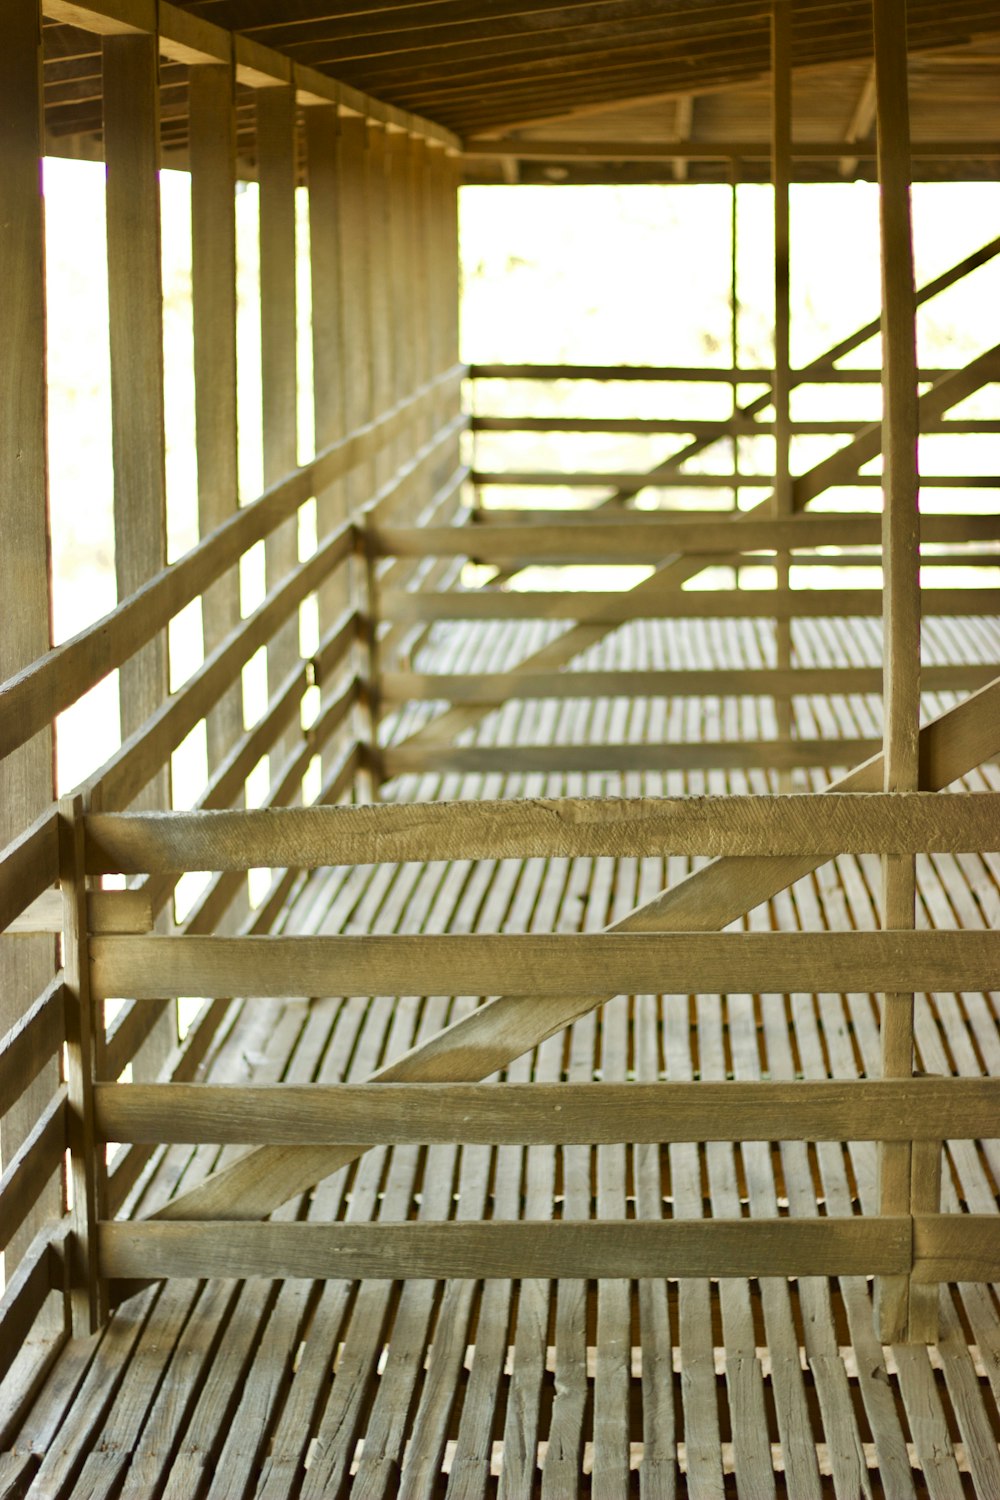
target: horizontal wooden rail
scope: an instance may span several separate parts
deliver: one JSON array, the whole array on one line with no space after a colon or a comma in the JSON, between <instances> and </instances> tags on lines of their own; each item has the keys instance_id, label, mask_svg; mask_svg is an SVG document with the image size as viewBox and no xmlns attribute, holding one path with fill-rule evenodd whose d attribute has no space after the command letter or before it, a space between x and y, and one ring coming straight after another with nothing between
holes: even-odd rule
<instances>
[{"instance_id":1,"label":"horizontal wooden rail","mask_svg":"<svg viewBox=\"0 0 1000 1500\"><path fill-rule=\"evenodd\" d=\"M922 1283L957 1282L995 1282L1000 1280L1000 1237L996 1215L965 1214L943 1214L913 1217L914 1280Z\"/></svg>"},{"instance_id":2,"label":"horizontal wooden rail","mask_svg":"<svg viewBox=\"0 0 1000 1500\"><path fill-rule=\"evenodd\" d=\"M486 136L467 137L463 149L466 157L511 158L518 160L610 162L696 160L768 161L774 148L768 141L616 140L548 139ZM971 140L913 140L910 153L913 159L993 159L1000 155L1000 146L994 138ZM872 160L877 153L875 140L844 140L834 141L793 141L788 148L793 159L843 160L846 152L853 158Z\"/></svg>"},{"instance_id":3,"label":"horizontal wooden rail","mask_svg":"<svg viewBox=\"0 0 1000 1500\"><path fill-rule=\"evenodd\" d=\"M0 759L30 738L168 625L169 620L225 573L252 546L269 535L311 497L371 457L439 401L443 390L459 382L465 367L456 365L377 419L323 450L320 454L235 513L176 562L165 569L108 614L0 685ZM464 416L451 423L439 435L442 441L467 424Z\"/></svg>"},{"instance_id":4,"label":"horizontal wooden rail","mask_svg":"<svg viewBox=\"0 0 1000 1500\"><path fill-rule=\"evenodd\" d=\"M790 550L830 546L880 546L881 517L869 514L802 515L784 518L737 518L727 515L689 519L681 515L638 512L591 524L588 512L572 515L572 524L544 525L535 520L519 525L511 521L509 510L503 524L477 524L464 526L404 527L372 527L369 536L370 546L383 555L416 557L472 555L486 562L528 557L535 561L548 561L550 553L579 560L625 560L647 563L668 553L687 554L748 552L766 549ZM920 537L926 543L964 543L1000 540L1000 516L923 516Z\"/></svg>"},{"instance_id":5,"label":"horizontal wooden rail","mask_svg":"<svg viewBox=\"0 0 1000 1500\"><path fill-rule=\"evenodd\" d=\"M594 416L576 417L526 415L506 416L477 413L471 416L470 427L473 432L514 433L621 433L639 435L674 434L702 437L753 436L771 434L774 430L774 421L741 415L727 418L708 419L701 417L671 418ZM861 430L869 424L866 420L843 418L839 419L793 421L788 425L792 435L847 435ZM920 429L925 434L950 433L955 434L992 433L1000 431L1000 419L950 419L940 418L929 422Z\"/></svg>"},{"instance_id":6,"label":"horizontal wooden rail","mask_svg":"<svg viewBox=\"0 0 1000 1500\"><path fill-rule=\"evenodd\" d=\"M32 1128L5 1165L0 1185L0 1251L4 1250L20 1227L38 1199L62 1164L67 1146L67 1090L65 1084L61 1084L38 1116Z\"/></svg>"},{"instance_id":7,"label":"horizontal wooden rail","mask_svg":"<svg viewBox=\"0 0 1000 1500\"><path fill-rule=\"evenodd\" d=\"M0 851L0 932L7 928L34 901L59 880L57 812L54 805L48 808L20 835Z\"/></svg>"},{"instance_id":8,"label":"horizontal wooden rail","mask_svg":"<svg viewBox=\"0 0 1000 1500\"><path fill-rule=\"evenodd\" d=\"M65 1224L54 1231L49 1225L38 1233L7 1283L0 1301L0 1381L5 1377L23 1348L34 1323L51 1291L62 1285L63 1252L65 1245Z\"/></svg>"},{"instance_id":9,"label":"horizontal wooden rail","mask_svg":"<svg viewBox=\"0 0 1000 1500\"><path fill-rule=\"evenodd\" d=\"M662 469L635 471L593 471L561 468L533 470L472 470L471 482L480 488L502 486L515 487L626 488L633 494L647 488L670 489L737 490L746 488L773 489L776 477L768 473L745 472L706 473L681 470L667 472ZM985 489L993 491L1000 488L1000 479L992 475L941 475L921 474L920 489ZM884 482L882 475L851 471L847 476L830 484L827 488L881 489Z\"/></svg>"},{"instance_id":10,"label":"horizontal wooden rail","mask_svg":"<svg viewBox=\"0 0 1000 1500\"><path fill-rule=\"evenodd\" d=\"M440 701L455 704L500 704L512 699L568 699L601 697L778 696L861 693L882 695L883 675L881 667L797 667L793 668L724 668L623 671L601 670L558 670L547 672L447 673L385 672L381 680L381 697L385 706L414 701ZM920 672L923 692L966 691L985 686L997 673L993 664L925 665Z\"/></svg>"},{"instance_id":11,"label":"horizontal wooden rail","mask_svg":"<svg viewBox=\"0 0 1000 1500\"><path fill-rule=\"evenodd\" d=\"M311 1085L101 1084L95 1090L95 1130L104 1140L191 1144L589 1144L799 1140L814 1141L976 1139L994 1126L1000 1109L1000 1078L920 1078L911 1080L548 1084L373 1084Z\"/></svg>"},{"instance_id":12,"label":"horizontal wooden rail","mask_svg":"<svg viewBox=\"0 0 1000 1500\"><path fill-rule=\"evenodd\" d=\"M0 1115L5 1114L35 1078L48 1061L59 1052L66 1038L65 993L60 973L51 982L0 1041Z\"/></svg>"},{"instance_id":13,"label":"horizontal wooden rail","mask_svg":"<svg viewBox=\"0 0 1000 1500\"><path fill-rule=\"evenodd\" d=\"M811 1219L527 1222L318 1224L310 1223L177 1222L101 1223L97 1234L101 1269L109 1278L158 1277L292 1277L354 1279L475 1278L730 1277L892 1274L911 1269L911 1222L909 1218L827 1218Z\"/></svg>"},{"instance_id":14,"label":"horizontal wooden rail","mask_svg":"<svg viewBox=\"0 0 1000 1500\"><path fill-rule=\"evenodd\" d=\"M693 854L966 852L1000 847L1000 793L980 792L957 795L934 793L841 793L818 804L814 795L758 796L695 796L634 799L602 798L522 799L163 813L89 814L85 819L87 871L91 874L231 870L294 864L300 869L412 860Z\"/></svg>"},{"instance_id":15,"label":"horizontal wooden rail","mask_svg":"<svg viewBox=\"0 0 1000 1500\"><path fill-rule=\"evenodd\" d=\"M309 995L457 995L567 996L597 993L749 993L917 991L984 991L995 985L1000 968L1000 931L875 932L819 933L611 933L560 935L457 935L227 938L223 937L97 937L90 943L92 992L96 998L159 998L164 994L212 997Z\"/></svg>"},{"instance_id":16,"label":"horizontal wooden rail","mask_svg":"<svg viewBox=\"0 0 1000 1500\"><path fill-rule=\"evenodd\" d=\"M645 593L640 601L630 599L630 591L473 591L425 592L386 591L382 603L386 615L395 621L573 619L585 618L588 624L618 624L635 619L728 618L790 619L808 617L881 617L883 596L881 589L769 589L765 590L674 590L655 600ZM923 589L921 597L923 615L993 615L1000 612L1000 589Z\"/></svg>"},{"instance_id":17,"label":"horizontal wooden rail","mask_svg":"<svg viewBox=\"0 0 1000 1500\"><path fill-rule=\"evenodd\" d=\"M754 769L769 770L854 767L880 751L879 739L828 738L824 739L699 741L674 743L611 743L587 745L514 745L496 744L464 747L441 743L406 745L381 751L381 762L385 779L405 775L454 772L466 775L500 772L513 775L536 773L619 773L631 771L671 771L716 769L739 770Z\"/></svg>"},{"instance_id":18,"label":"horizontal wooden rail","mask_svg":"<svg viewBox=\"0 0 1000 1500\"><path fill-rule=\"evenodd\" d=\"M143 889L122 891L92 891L87 894L88 928L93 933L138 933L151 931L153 924L152 901L149 893ZM60 933L63 929L63 905L60 891L52 889L36 899L7 930L7 935L36 935L42 933Z\"/></svg>"},{"instance_id":19,"label":"horizontal wooden rail","mask_svg":"<svg viewBox=\"0 0 1000 1500\"><path fill-rule=\"evenodd\" d=\"M466 370L467 375L471 380L487 379L547 381L567 380L676 382L680 383L771 384L773 369L763 367L724 367L592 364L496 363L471 363ZM830 364L820 367L812 365L789 371L793 384L881 384L881 368L836 368ZM930 382L952 373L952 368L922 368L918 373L919 381Z\"/></svg>"}]
</instances>

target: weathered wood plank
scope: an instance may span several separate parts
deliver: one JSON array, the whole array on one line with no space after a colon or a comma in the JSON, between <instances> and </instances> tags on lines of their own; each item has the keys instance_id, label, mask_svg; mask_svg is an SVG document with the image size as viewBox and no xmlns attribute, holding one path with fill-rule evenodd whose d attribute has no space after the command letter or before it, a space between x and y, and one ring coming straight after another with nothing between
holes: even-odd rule
<instances>
[{"instance_id":1,"label":"weathered wood plank","mask_svg":"<svg viewBox=\"0 0 1000 1500\"><path fill-rule=\"evenodd\" d=\"M783 671L774 668L708 669L687 668L659 671L582 670L522 673L517 671L472 673L386 671L382 678L382 697L387 706L412 701L442 701L458 704L494 705L512 698L531 699L552 697L556 699L608 697L755 696L856 693L882 693L883 679L881 667L798 667ZM921 667L921 692L975 690L987 684L997 674L994 665L957 663L953 665L933 664Z\"/></svg>"},{"instance_id":2,"label":"weathered wood plank","mask_svg":"<svg viewBox=\"0 0 1000 1500\"><path fill-rule=\"evenodd\" d=\"M761 768L780 770L799 767L839 767L863 762L878 749L879 740L830 739L697 741L656 744L603 743L565 746L531 745L446 746L417 743L415 737L398 748L386 749L381 758L387 778L434 770L470 774L507 770L513 773L546 772L615 772Z\"/></svg>"},{"instance_id":3,"label":"weathered wood plank","mask_svg":"<svg viewBox=\"0 0 1000 1500\"><path fill-rule=\"evenodd\" d=\"M239 509L236 386L236 150L235 75L229 42L230 59L220 65L192 67L189 74L189 141L191 180L192 249L192 299L199 532L206 537ZM203 641L208 655L240 620L239 575L234 567L205 592L202 601ZM206 720L209 771L213 771L243 733L242 687L237 682L219 701Z\"/></svg>"},{"instance_id":4,"label":"weathered wood plank","mask_svg":"<svg viewBox=\"0 0 1000 1500\"><path fill-rule=\"evenodd\" d=\"M114 477L115 563L119 597L128 598L166 567L166 501L159 161L159 70L156 37L144 35L105 37L103 47L104 134L107 165L107 247ZM123 737L127 738L161 706L168 694L167 642L162 632L133 652L120 666L120 710ZM169 772L162 771L147 792L147 806L169 806Z\"/></svg>"},{"instance_id":5,"label":"weathered wood plank","mask_svg":"<svg viewBox=\"0 0 1000 1500\"><path fill-rule=\"evenodd\" d=\"M879 589L823 590L675 590L655 598L636 589L613 592L535 591L385 591L383 602L384 613L398 623L444 620L585 620L609 627L634 619L745 619L838 616L882 617L883 592ZM1000 611L1000 591L991 589L942 589L924 590L922 604L924 615L992 615Z\"/></svg>"},{"instance_id":6,"label":"weathered wood plank","mask_svg":"<svg viewBox=\"0 0 1000 1500\"><path fill-rule=\"evenodd\" d=\"M573 996L606 984L610 993L787 993L794 990L875 991L905 977L908 989L954 991L988 989L1000 970L1000 932L732 933L627 931L569 935L465 935L294 937L93 937L90 942L90 984L95 997L159 998L162 994L285 996L292 975L297 992L308 994L491 994L500 976L510 996Z\"/></svg>"},{"instance_id":7,"label":"weathered wood plank","mask_svg":"<svg viewBox=\"0 0 1000 1500\"><path fill-rule=\"evenodd\" d=\"M115 891L90 891L87 896L87 928L94 933L142 933L151 931L153 926L152 900L148 889ZM7 929L7 935L24 935L40 933L58 933L62 932L63 914L62 901L58 889L42 893Z\"/></svg>"},{"instance_id":8,"label":"weathered wood plank","mask_svg":"<svg viewBox=\"0 0 1000 1500\"><path fill-rule=\"evenodd\" d=\"M883 1274L908 1270L910 1262L909 1219L828 1217L821 1220L649 1221L462 1223L295 1224L104 1222L98 1227L102 1268L109 1277L222 1275L336 1277L378 1279L504 1276L530 1277L715 1276Z\"/></svg>"},{"instance_id":9,"label":"weathered wood plank","mask_svg":"<svg viewBox=\"0 0 1000 1500\"><path fill-rule=\"evenodd\" d=\"M100 1061L97 1049L103 1046L104 1026L103 1008L91 988L86 909L82 799L78 796L62 799L59 814L60 872L64 909L63 956L68 1117L67 1130L72 1188L72 1240L66 1243L71 1266L69 1302L74 1333L78 1336L99 1328L106 1311L104 1288L99 1274L95 1226L105 1210L107 1181L106 1160L98 1151L94 1131L93 1088Z\"/></svg>"},{"instance_id":10,"label":"weathered wood plank","mask_svg":"<svg viewBox=\"0 0 1000 1500\"><path fill-rule=\"evenodd\" d=\"M482 561L499 562L531 556L535 562L613 560L648 564L651 557L677 553L747 552L770 549L876 545L880 540L880 517L867 514L800 515L777 518L690 518L666 514L653 519L647 511L596 521L589 511L567 513L563 522L491 520L470 526L409 527L380 525L371 529L372 544L380 555L401 557L472 556ZM923 519L920 538L926 542L960 542L995 539L1000 526L993 517L928 516Z\"/></svg>"},{"instance_id":11,"label":"weathered wood plank","mask_svg":"<svg viewBox=\"0 0 1000 1500\"><path fill-rule=\"evenodd\" d=\"M780 797L744 795L643 799L575 798L388 804L378 806L285 808L160 814L89 814L85 819L88 874L230 870L293 864L300 868L413 860L478 859L614 855L721 854L977 851L1000 845L1000 793L980 792L957 795L930 793L842 793L819 804L811 793ZM131 893L106 893L106 914L95 906L90 919L92 932L142 930L112 925Z\"/></svg>"},{"instance_id":12,"label":"weathered wood plank","mask_svg":"<svg viewBox=\"0 0 1000 1500\"><path fill-rule=\"evenodd\" d=\"M50 643L50 582L47 532L46 366L44 209L41 176L44 149L41 20L38 6L26 3L4 16L0 64L0 96L4 101L0 125L0 285L3 289L4 329L0 347L0 595L3 619L0 629L0 678L6 679L46 654ZM0 861L0 931L25 904L57 879L54 828L45 811L53 796L53 750L49 715L25 727L0 760L0 845L7 846ZM0 1029L8 1031L52 979L57 961L52 939L41 936L19 945L0 943ZM0 1124L0 1155L5 1161L19 1146L59 1081L53 1066ZM31 1225L7 1255L8 1276L37 1226ZM58 1191L48 1197L44 1212L59 1213ZM0 735L10 719L0 710Z\"/></svg>"},{"instance_id":13,"label":"weathered wood plank","mask_svg":"<svg viewBox=\"0 0 1000 1500\"><path fill-rule=\"evenodd\" d=\"M45 1065L61 1048L65 1035L65 997L61 975L56 977L0 1040L0 1115L5 1115Z\"/></svg>"},{"instance_id":14,"label":"weathered wood plank","mask_svg":"<svg viewBox=\"0 0 1000 1500\"><path fill-rule=\"evenodd\" d=\"M601 1144L706 1141L936 1140L979 1137L989 1131L1000 1103L1000 1079L922 1079L865 1081L641 1084L593 1083L563 1084L355 1084L334 1086L162 1084L96 1085L96 1127L99 1137L114 1141L322 1144L369 1143Z\"/></svg>"}]
</instances>

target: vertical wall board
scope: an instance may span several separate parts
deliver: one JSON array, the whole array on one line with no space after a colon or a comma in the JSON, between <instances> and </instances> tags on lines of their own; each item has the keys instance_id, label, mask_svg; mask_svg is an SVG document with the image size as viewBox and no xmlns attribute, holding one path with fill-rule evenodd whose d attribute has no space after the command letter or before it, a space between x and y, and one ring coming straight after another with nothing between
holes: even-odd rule
<instances>
[{"instance_id":1,"label":"vertical wall board","mask_svg":"<svg viewBox=\"0 0 1000 1500\"><path fill-rule=\"evenodd\" d=\"M297 467L296 288L295 186L296 182L296 101L292 87L261 88L255 95L260 196L260 285L263 465L265 486L273 484ZM267 649L267 681L269 695L274 693L299 659L299 634L297 613L277 630ZM268 589L298 566L298 523L294 517L271 534L266 543L266 578ZM278 741L272 752L272 778L297 736L293 733Z\"/></svg>"},{"instance_id":2,"label":"vertical wall board","mask_svg":"<svg viewBox=\"0 0 1000 1500\"><path fill-rule=\"evenodd\" d=\"M341 272L337 222L341 211L340 156L340 121L336 106L309 107L305 112L305 125L309 218L312 315L313 395L316 451L320 450L344 436L344 391L340 285ZM317 496L317 534L322 539L347 517L343 482L338 482ZM320 634L327 630L347 603L346 578L343 570L319 595Z\"/></svg>"},{"instance_id":3,"label":"vertical wall board","mask_svg":"<svg viewBox=\"0 0 1000 1500\"><path fill-rule=\"evenodd\" d=\"M341 268L341 321L343 344L344 429L350 432L373 416L371 310L368 282L371 269L369 254L369 226L367 210L368 128L364 121L350 116L341 122L342 206L338 221ZM373 492L371 463L357 465L346 478L348 512L354 516Z\"/></svg>"},{"instance_id":4,"label":"vertical wall board","mask_svg":"<svg viewBox=\"0 0 1000 1500\"><path fill-rule=\"evenodd\" d=\"M790 470L790 244L789 197L791 170L792 93L791 86L791 0L772 0L771 25L772 81L772 176L774 199L774 281L775 301L773 402L775 418L775 514L790 515L792 510L792 486ZM792 620L782 620L775 623L776 666L786 670L791 664ZM792 731L792 705L789 698L775 700L778 734L781 739L789 739ZM787 589L789 580L789 558L787 552L775 555L776 588ZM779 773L779 790L791 790L790 772Z\"/></svg>"},{"instance_id":5,"label":"vertical wall board","mask_svg":"<svg viewBox=\"0 0 1000 1500\"><path fill-rule=\"evenodd\" d=\"M0 340L0 595L0 678L6 678L49 650L50 630L47 502L43 202L41 192L41 20L37 5L22 3L5 9L0 62L0 282L3 301L3 336ZM0 846L17 836L53 798L52 733L47 729L0 763ZM0 1032L5 1032L33 1002L54 974L56 957L52 937L0 937ZM0 1159L6 1164L35 1124L59 1084L57 1068L52 1063L0 1121ZM61 1213L61 1185L55 1179L8 1247L4 1260L8 1278L42 1222Z\"/></svg>"},{"instance_id":6,"label":"vertical wall board","mask_svg":"<svg viewBox=\"0 0 1000 1500\"><path fill-rule=\"evenodd\" d=\"M883 374L883 516L884 790L909 791L918 787L920 614L917 440L919 431L916 376L915 293L910 206L910 161L906 0L873 0L881 235ZM905 1277L883 1277L876 1285L879 1332L885 1342L908 1336L912 1312L920 1324L920 1336L936 1336L937 1288L912 1289ZM883 996L881 1044L883 1077L909 1077L913 1063L913 995L887 994ZM912 856L883 857L883 927L911 929L915 921L915 868ZM908 1143L882 1143L879 1153L879 1203L883 1213L911 1212L911 1148Z\"/></svg>"},{"instance_id":7,"label":"vertical wall board","mask_svg":"<svg viewBox=\"0 0 1000 1500\"><path fill-rule=\"evenodd\" d=\"M370 306L371 364L371 413L374 418L387 410L392 402L391 266L389 252L390 157L386 145L386 132L379 126L369 125L366 198L369 227L368 247L369 265L367 284ZM380 449L375 458L375 488L385 483L392 475L395 443L388 443Z\"/></svg>"},{"instance_id":8,"label":"vertical wall board","mask_svg":"<svg viewBox=\"0 0 1000 1500\"><path fill-rule=\"evenodd\" d=\"M193 66L189 75L191 202L192 214L192 283L199 530L204 537L238 509L235 184L236 180L235 83L232 65ZM235 568L204 593L202 604L203 632L206 655L240 620L239 571ZM207 718L208 767L211 774L243 731L242 693L238 682L228 690Z\"/></svg>"},{"instance_id":9,"label":"vertical wall board","mask_svg":"<svg viewBox=\"0 0 1000 1500\"><path fill-rule=\"evenodd\" d=\"M159 180L159 92L157 39L151 35L129 35L104 38L104 125L107 166L107 236L117 588L121 599L132 593L166 565L166 538L161 252ZM120 701L123 739L141 725L166 699L168 684L166 637L161 634L120 669ZM169 807L169 775L165 769L148 787L136 805Z\"/></svg>"},{"instance_id":10,"label":"vertical wall board","mask_svg":"<svg viewBox=\"0 0 1000 1500\"><path fill-rule=\"evenodd\" d=\"M159 81L157 37L149 35L116 35L103 38L104 137L107 168L106 200L116 576L119 599L134 592L166 565L166 509L160 193L159 188ZM134 655L119 671L122 739L136 731L168 696L168 645L165 631ZM132 1065L136 1082L154 1078L176 1040L176 1005L170 1005ZM137 809L169 808L171 800L169 764L156 773L133 804Z\"/></svg>"}]
</instances>

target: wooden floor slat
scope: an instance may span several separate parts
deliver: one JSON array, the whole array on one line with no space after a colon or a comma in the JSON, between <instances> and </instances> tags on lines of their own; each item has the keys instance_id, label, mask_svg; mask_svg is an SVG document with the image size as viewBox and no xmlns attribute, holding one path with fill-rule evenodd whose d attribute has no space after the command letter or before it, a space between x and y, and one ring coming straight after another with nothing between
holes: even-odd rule
<instances>
[{"instance_id":1,"label":"wooden floor slat","mask_svg":"<svg viewBox=\"0 0 1000 1500\"><path fill-rule=\"evenodd\" d=\"M331 1495L460 1500L642 1496L642 1500L897 1497L1000 1497L1000 1305L990 1286L942 1287L940 1344L881 1348L873 1330L870 1282L846 1277L712 1281L203 1282L155 1287L122 1304L103 1333L64 1346L0 1452L0 1496L298 1500ZM378 1220L825 1216L875 1210L875 1145L735 1144L374 1148L277 1214L279 1218ZM869 994L796 994L781 1001L746 995L617 997L494 1076L511 1081L851 1078L879 1073L878 1014ZM284 930L322 933L595 932L704 862L675 857L408 864L318 872L296 889ZM339 1001L292 998L245 1008L211 1060L210 1081L357 1081L479 1003L469 996ZM763 739L778 732L770 699L511 700L455 739L470 746ZM396 799L776 792L769 771L418 775L388 785ZM578 665L604 671L775 664L770 622L689 620L626 625L580 654ZM878 859L840 856L745 917L748 931L877 927ZM1000 1076L997 995L918 996L914 1021L919 1066L931 1073ZM989 854L920 857L918 926L977 929L1000 921L1000 857ZM417 671L497 672L561 635L558 623L433 626L413 662ZM802 666L879 666L879 622L808 619L793 624L794 659ZM944 1209L996 1213L1000 1141L947 1143ZM129 1211L146 1214L233 1158L233 1149L173 1147L159 1151L131 1196ZM870 694L796 697L796 732L806 738L879 738L882 700ZM925 619L923 658L935 663L997 661L1000 636L996 621ZM385 743L401 743L423 724L429 744L436 706L411 704L384 725ZM969 790L1000 789L1000 769L991 763L965 779ZM925 694L925 718L958 701L955 694ZM793 789L821 789L825 772L801 770Z\"/></svg>"}]
</instances>

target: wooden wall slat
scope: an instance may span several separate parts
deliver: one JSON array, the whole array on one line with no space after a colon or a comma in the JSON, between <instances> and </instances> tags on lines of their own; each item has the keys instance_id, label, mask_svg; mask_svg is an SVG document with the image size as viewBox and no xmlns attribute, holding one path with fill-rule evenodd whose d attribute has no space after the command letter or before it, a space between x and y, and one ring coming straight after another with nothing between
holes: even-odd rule
<instances>
[{"instance_id":1,"label":"wooden wall slat","mask_svg":"<svg viewBox=\"0 0 1000 1500\"><path fill-rule=\"evenodd\" d=\"M104 124L107 167L107 238L117 581L120 599L132 595L166 565L166 510L159 159L159 86L158 51L155 36L107 36L103 42ZM166 639L162 633L120 666L120 705L123 738L131 734L162 704L168 692ZM166 770L156 778L143 800L147 806L169 806L169 778Z\"/></svg>"},{"instance_id":2,"label":"wooden wall slat","mask_svg":"<svg viewBox=\"0 0 1000 1500\"><path fill-rule=\"evenodd\" d=\"M29 0L5 10L0 58L0 263L4 326L0 346L0 604L0 678L7 678L47 652L50 642L50 592L47 505L44 216L41 188L42 127L41 22L39 7ZM34 727L40 731L0 763L0 848L21 836L53 799L52 732L44 720ZM0 1030L11 1028L50 982L57 966L53 939L41 936L13 943L0 941ZM18 1148L58 1085L57 1069L48 1066L12 1111L0 1117L0 1161L6 1163ZM37 1212L11 1244L4 1262L9 1277L41 1221L61 1211L58 1183L40 1200ZM54 839L42 838L45 853L54 857ZM37 892L27 888L28 901Z\"/></svg>"},{"instance_id":3,"label":"wooden wall slat","mask_svg":"<svg viewBox=\"0 0 1000 1500\"><path fill-rule=\"evenodd\" d=\"M236 175L235 80L232 63L192 67L189 76L190 152L192 233L192 284L199 531L205 537L238 509L237 381L236 350ZM203 642L207 655L240 620L240 588L238 568L233 567L205 592L202 599ZM209 771L214 770L243 732L242 687L237 679L206 718Z\"/></svg>"},{"instance_id":4,"label":"wooden wall slat","mask_svg":"<svg viewBox=\"0 0 1000 1500\"><path fill-rule=\"evenodd\" d=\"M260 298L263 467L265 486L276 483L297 468L296 224L297 116L295 93L292 87L259 88L255 99L259 185ZM298 563L298 521L294 515L270 534L265 544L267 585L269 589L296 570ZM267 681L271 697L300 657L298 615L281 625L267 647ZM275 745L274 765L291 749L293 735Z\"/></svg>"}]
</instances>

